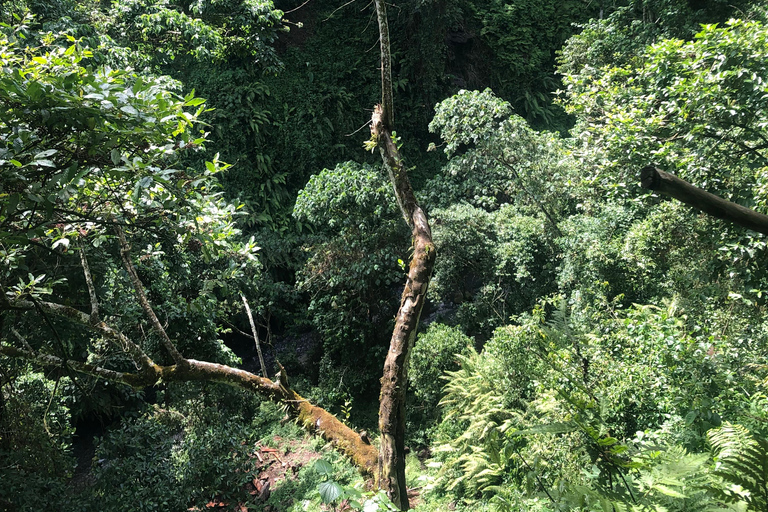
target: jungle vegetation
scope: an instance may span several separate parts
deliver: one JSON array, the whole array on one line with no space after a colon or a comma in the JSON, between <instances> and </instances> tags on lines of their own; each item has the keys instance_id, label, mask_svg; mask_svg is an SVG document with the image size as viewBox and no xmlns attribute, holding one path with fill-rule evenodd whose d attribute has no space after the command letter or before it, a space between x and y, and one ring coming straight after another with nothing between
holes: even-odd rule
<instances>
[{"instance_id":1,"label":"jungle vegetation","mask_svg":"<svg viewBox=\"0 0 768 512\"><path fill-rule=\"evenodd\" d=\"M4 511L362 510L643 511L768 511L768 248L763 231L728 222L641 185L641 169L655 168L757 214L768 214L768 4L761 0L409 0L361 2L318 0L5 0L0 5L0 507Z\"/></svg>"}]
</instances>

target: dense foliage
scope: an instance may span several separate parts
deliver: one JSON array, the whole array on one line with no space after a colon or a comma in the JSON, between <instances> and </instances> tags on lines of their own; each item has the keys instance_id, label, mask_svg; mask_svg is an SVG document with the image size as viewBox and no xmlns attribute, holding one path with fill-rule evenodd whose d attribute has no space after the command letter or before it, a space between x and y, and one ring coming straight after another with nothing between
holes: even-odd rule
<instances>
[{"instance_id":1,"label":"dense foliage","mask_svg":"<svg viewBox=\"0 0 768 512\"><path fill-rule=\"evenodd\" d=\"M0 357L0 510L180 510L218 506L239 510L393 510L385 495L367 491L348 463L316 441L303 440L318 463L281 461L282 481L264 492L265 453L301 452L298 429L273 404L211 382L165 383L140 391L78 372L87 363L120 372L135 366L125 351L77 320L51 316L39 305L48 301L88 313L92 325L105 320L162 364L172 359L136 297L127 254L165 331L185 357L255 370L254 334L263 344L271 377L280 361L303 396L359 428L374 431L379 378L411 251L409 235L386 177L363 147L369 110L379 97L377 39L369 8L354 3L282 1L17 0L0 5L0 348L29 357ZM431 223L438 256L419 335L409 363L408 486L419 489L418 510L764 510L768 504L768 348L766 238L639 188L639 169L651 164L738 204L768 214L768 16L764 2L655 0L606 2L403 0L390 6L397 133L395 137ZM242 310L245 296L253 307L253 323Z\"/></svg>"}]
</instances>

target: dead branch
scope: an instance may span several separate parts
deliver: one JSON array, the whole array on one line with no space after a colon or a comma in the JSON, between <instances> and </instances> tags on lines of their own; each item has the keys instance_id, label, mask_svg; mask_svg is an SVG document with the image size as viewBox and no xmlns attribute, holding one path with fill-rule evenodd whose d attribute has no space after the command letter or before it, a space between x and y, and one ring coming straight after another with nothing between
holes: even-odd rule
<instances>
[{"instance_id":1,"label":"dead branch","mask_svg":"<svg viewBox=\"0 0 768 512\"><path fill-rule=\"evenodd\" d=\"M91 324L89 315L70 307L48 302L39 302L39 306L48 313L69 320L120 344L123 349L142 363L138 372L120 372L80 361L66 359L30 350L28 346L22 349L0 342L0 354L32 361L45 366L62 367L81 373L125 384L138 389L152 386L161 381L170 382L204 381L221 383L259 394L286 407L291 415L306 429L319 435L351 459L365 474L373 475L378 463L377 449L364 443L357 433L325 410L313 405L287 386L288 381L283 369L278 380L274 381L237 368L210 362L184 359L184 363L167 366L156 365L134 342L102 321L96 324ZM16 308L28 309L32 304L27 301L17 301L11 305Z\"/></svg>"},{"instance_id":2,"label":"dead branch","mask_svg":"<svg viewBox=\"0 0 768 512\"><path fill-rule=\"evenodd\" d=\"M98 323L98 316L99 312L98 299L90 270L86 256L83 248L79 247L79 252L82 266L89 294L91 309L90 320L92 324Z\"/></svg>"},{"instance_id":3,"label":"dead branch","mask_svg":"<svg viewBox=\"0 0 768 512\"><path fill-rule=\"evenodd\" d=\"M250 308L247 300L245 296L241 294L241 297L244 304L245 308L250 324L261 367L262 373L265 378L269 378L268 375L264 359L262 354L260 342L258 336L258 334Z\"/></svg>"}]
</instances>

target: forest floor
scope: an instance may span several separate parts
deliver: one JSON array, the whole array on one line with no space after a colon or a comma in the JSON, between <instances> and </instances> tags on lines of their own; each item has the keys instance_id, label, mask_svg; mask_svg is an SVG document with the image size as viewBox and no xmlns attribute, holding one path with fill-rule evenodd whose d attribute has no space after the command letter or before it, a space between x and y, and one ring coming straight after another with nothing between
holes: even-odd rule
<instances>
[{"instance_id":1,"label":"forest floor","mask_svg":"<svg viewBox=\"0 0 768 512\"><path fill-rule=\"evenodd\" d=\"M267 446L260 442L255 445L250 457L258 460L255 471L250 482L246 485L246 489L255 502L264 504L262 510L266 512L274 512L287 509L292 503L281 503L279 509L274 503L270 505L266 504L274 490L286 482L296 482L299 477L299 471L321 457L321 453L309 447L308 443L298 439L285 440L279 436L273 436L271 440L277 447ZM228 502L220 500L213 500L205 505L205 509L209 510L224 509L231 510L232 506ZM236 505L235 510L242 511L250 510L245 503ZM201 509L194 507L188 511L200 511Z\"/></svg>"}]
</instances>

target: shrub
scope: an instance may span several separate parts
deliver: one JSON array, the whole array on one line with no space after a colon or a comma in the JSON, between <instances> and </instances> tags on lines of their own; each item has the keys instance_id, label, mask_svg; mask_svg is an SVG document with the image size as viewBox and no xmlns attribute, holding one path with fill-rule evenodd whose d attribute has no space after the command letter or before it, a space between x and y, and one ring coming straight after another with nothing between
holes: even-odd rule
<instances>
[{"instance_id":1,"label":"shrub","mask_svg":"<svg viewBox=\"0 0 768 512\"><path fill-rule=\"evenodd\" d=\"M446 371L452 371L459 368L458 354L467 354L473 345L473 340L461 332L460 327L452 327L442 324L432 324L425 333L419 335L410 360L409 379L415 395L422 406L430 413L434 412L442 396L443 376Z\"/></svg>"}]
</instances>

